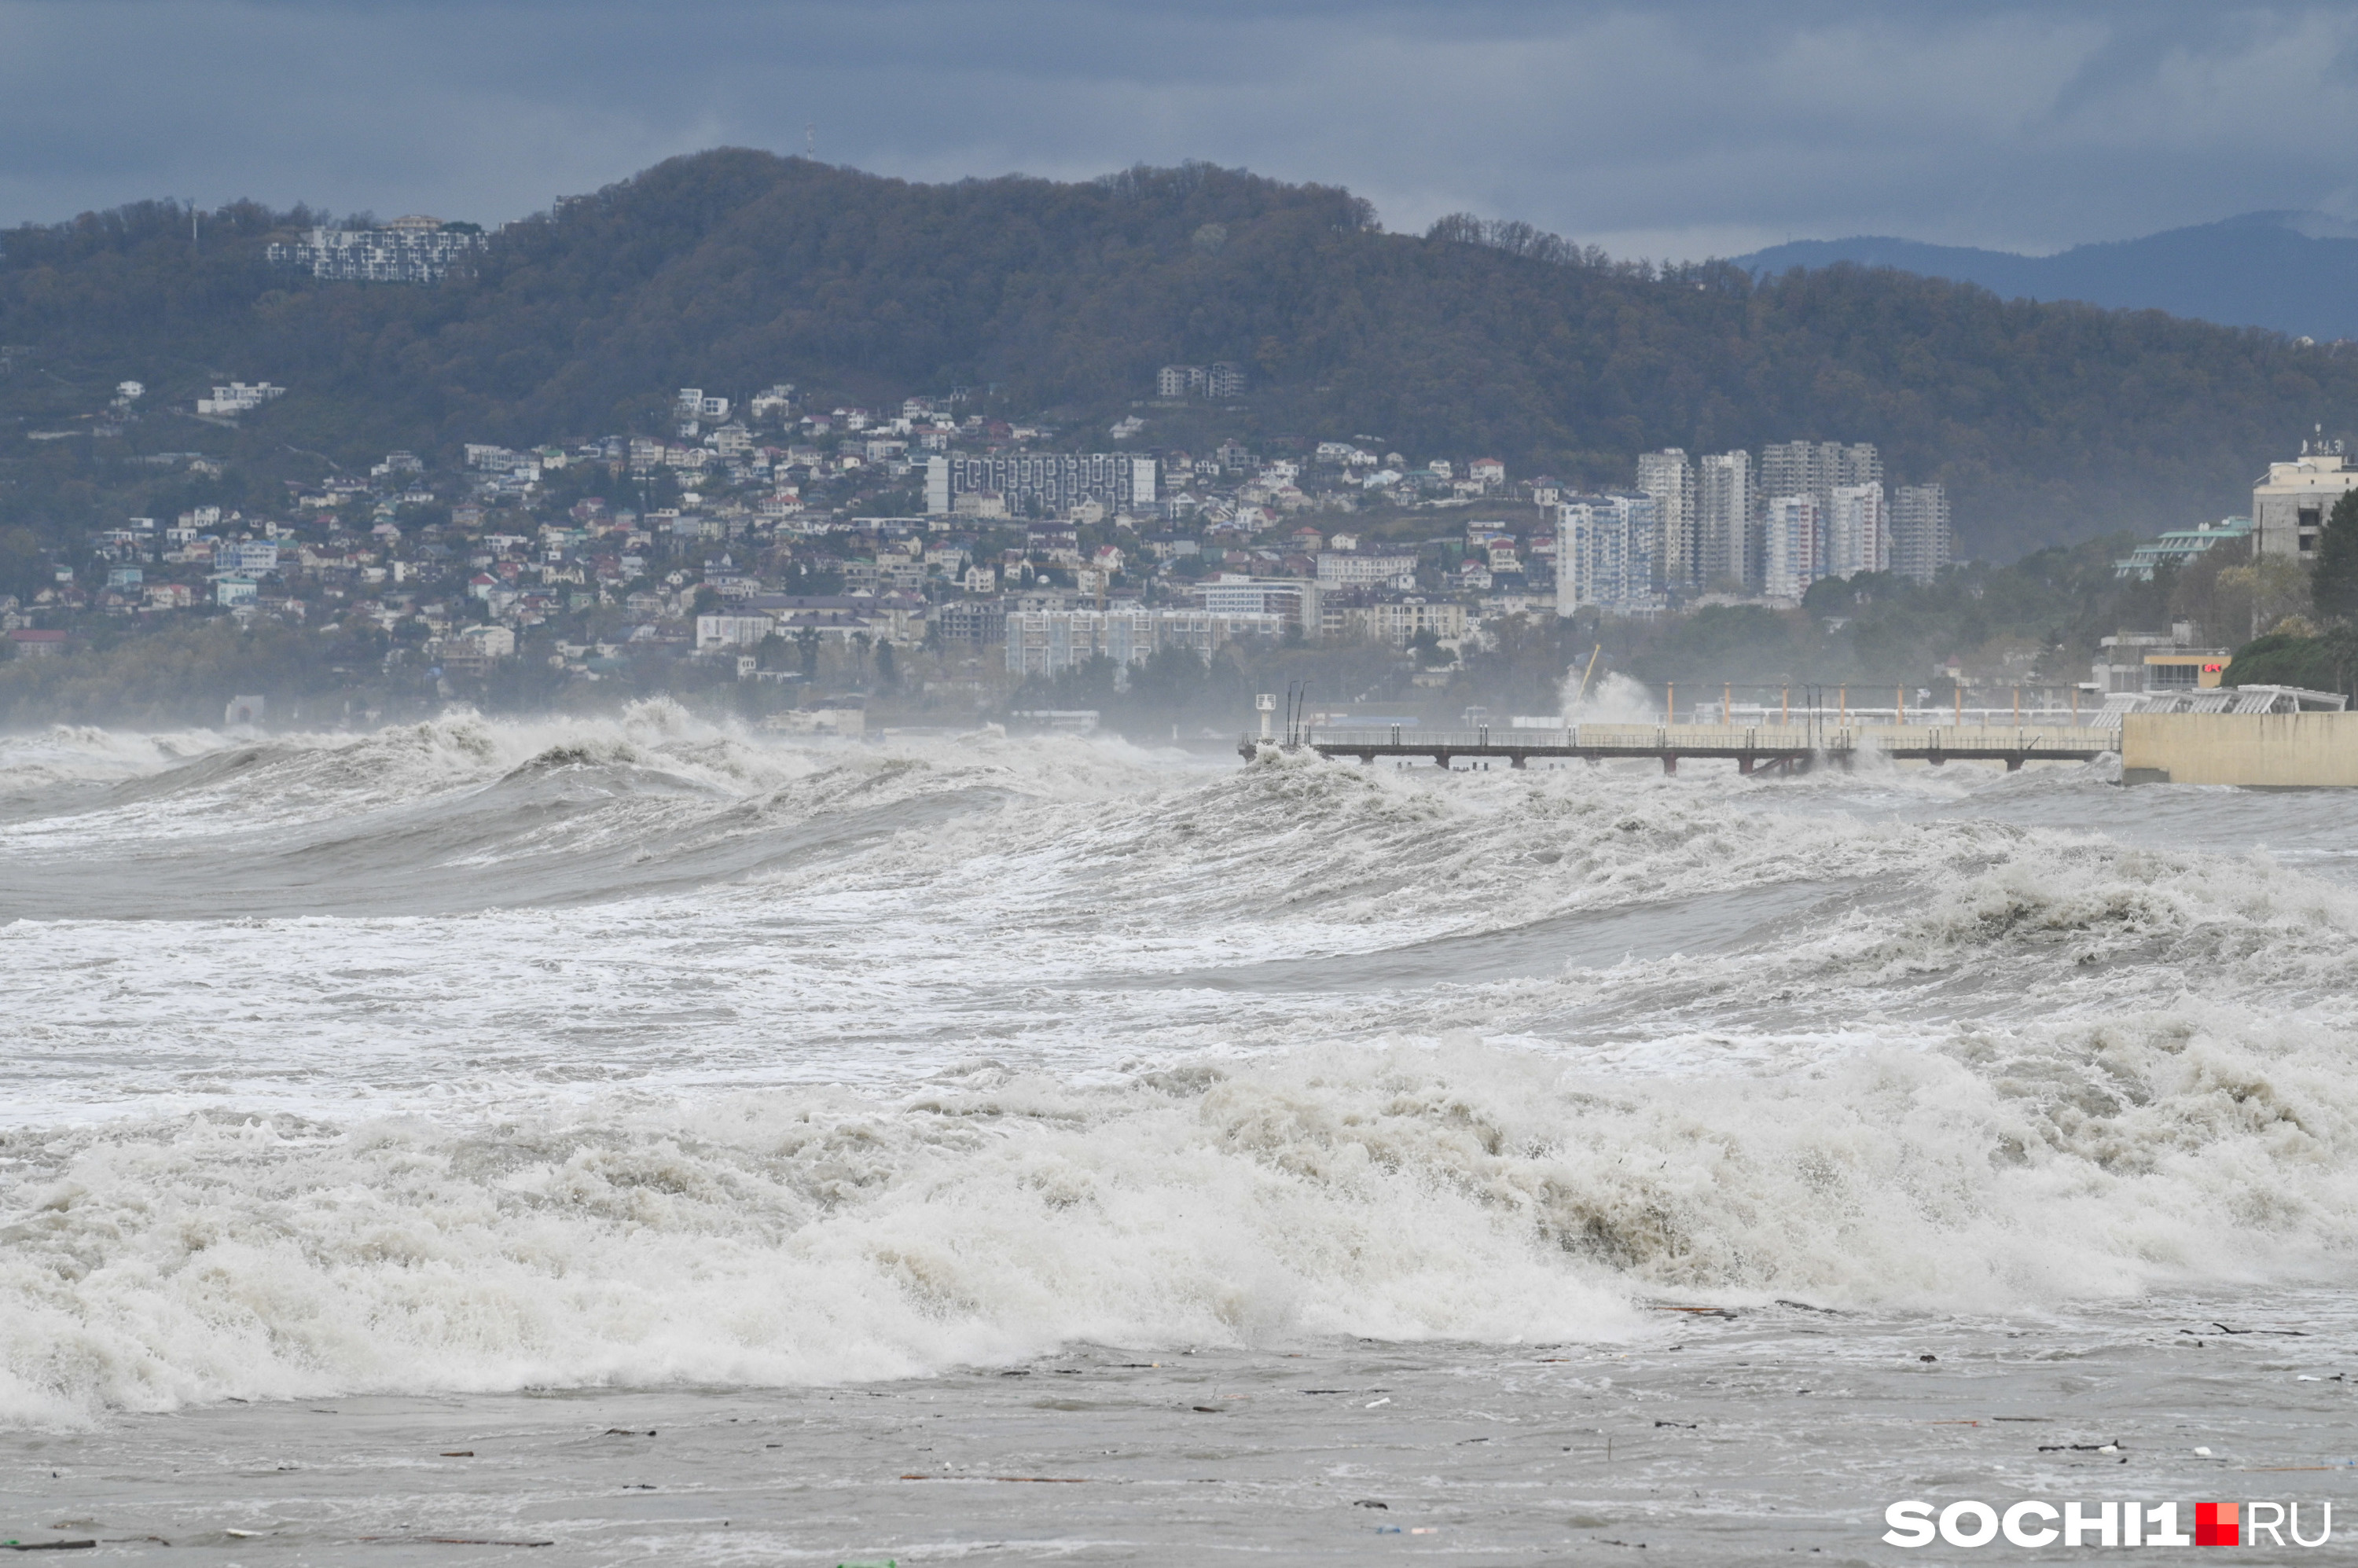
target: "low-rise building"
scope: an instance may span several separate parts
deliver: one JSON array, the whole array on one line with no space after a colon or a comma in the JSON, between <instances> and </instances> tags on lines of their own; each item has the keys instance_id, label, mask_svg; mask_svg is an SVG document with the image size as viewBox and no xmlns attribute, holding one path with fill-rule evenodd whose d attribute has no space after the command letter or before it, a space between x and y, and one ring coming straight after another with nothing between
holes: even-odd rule
<instances>
[{"instance_id":1,"label":"low-rise building","mask_svg":"<svg viewBox=\"0 0 2358 1568\"><path fill-rule=\"evenodd\" d=\"M265 248L267 260L326 279L371 282L434 283L441 279L455 262L481 249L488 241L472 224L449 224L430 217L412 216L396 219L380 228L346 230L314 227L300 240L273 243Z\"/></svg>"},{"instance_id":2,"label":"low-rise building","mask_svg":"<svg viewBox=\"0 0 2358 1568\"><path fill-rule=\"evenodd\" d=\"M1422 633L1431 633L1439 643L1454 645L1466 636L1469 623L1466 607L1459 601L1417 595L1368 596L1357 602L1336 602L1325 612L1329 633L1342 639L1383 643L1404 648Z\"/></svg>"},{"instance_id":3,"label":"low-rise building","mask_svg":"<svg viewBox=\"0 0 2358 1568\"><path fill-rule=\"evenodd\" d=\"M212 397L197 399L196 411L200 415L221 417L234 417L285 395L287 389L268 383L250 384L233 382L211 387Z\"/></svg>"},{"instance_id":4,"label":"low-rise building","mask_svg":"<svg viewBox=\"0 0 2358 1568\"><path fill-rule=\"evenodd\" d=\"M1206 658L1225 643L1245 638L1282 639L1288 626L1284 618L1275 614L1224 613L1197 610L1152 610L1132 607L1102 611L1080 609L1014 610L1005 615L1005 665L1011 675L1054 675L1104 656L1120 665L1141 664L1158 648L1184 648Z\"/></svg>"},{"instance_id":5,"label":"low-rise building","mask_svg":"<svg viewBox=\"0 0 2358 1568\"><path fill-rule=\"evenodd\" d=\"M2091 671L2094 686L2104 695L2205 690L2220 687L2233 651L2202 645L2193 622L2180 622L2166 634L2121 633L2100 639L2100 654Z\"/></svg>"},{"instance_id":6,"label":"low-rise building","mask_svg":"<svg viewBox=\"0 0 2358 1568\"><path fill-rule=\"evenodd\" d=\"M2136 547L2131 556L2115 562L2115 579L2150 581L2160 567L2181 568L2221 544L2250 538L2253 525L2250 518L2231 517L2185 529L2166 531L2154 540Z\"/></svg>"},{"instance_id":7,"label":"low-rise building","mask_svg":"<svg viewBox=\"0 0 2358 1568\"><path fill-rule=\"evenodd\" d=\"M1376 550L1354 552L1319 551L1316 559L1316 573L1321 585L1334 588L1413 587L1417 562L1415 554Z\"/></svg>"}]
</instances>

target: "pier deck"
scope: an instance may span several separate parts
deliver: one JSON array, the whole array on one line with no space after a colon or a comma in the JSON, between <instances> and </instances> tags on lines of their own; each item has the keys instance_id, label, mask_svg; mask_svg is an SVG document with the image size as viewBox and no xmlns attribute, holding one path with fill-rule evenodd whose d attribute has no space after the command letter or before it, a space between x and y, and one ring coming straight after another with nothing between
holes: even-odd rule
<instances>
[{"instance_id":1,"label":"pier deck","mask_svg":"<svg viewBox=\"0 0 2358 1568\"><path fill-rule=\"evenodd\" d=\"M1502 760L1518 769L1535 760L1656 759L1671 773L1681 758L1735 759L1741 773L1802 771L1816 765L1849 766L1862 755L1922 761L1937 765L1952 761L2000 762L2011 772L2032 761L2088 762L2117 751L2120 741L2115 729L2061 725L2012 727L1812 724L1731 726L1592 723L1554 730L1526 728L1425 730L1404 725L1373 729L1312 728L1295 742L1329 758L1347 757L1370 764L1379 758L1424 759L1446 768L1462 760ZM1248 736L1239 751L1249 761L1264 742Z\"/></svg>"}]
</instances>

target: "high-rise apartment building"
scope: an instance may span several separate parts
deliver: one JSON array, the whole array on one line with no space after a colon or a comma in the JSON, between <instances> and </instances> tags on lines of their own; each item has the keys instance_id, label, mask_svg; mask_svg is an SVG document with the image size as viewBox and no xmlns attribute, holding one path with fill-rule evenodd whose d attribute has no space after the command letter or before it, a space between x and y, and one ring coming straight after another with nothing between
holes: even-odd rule
<instances>
[{"instance_id":1,"label":"high-rise apartment building","mask_svg":"<svg viewBox=\"0 0 2358 1568\"><path fill-rule=\"evenodd\" d=\"M1768 444L1762 450L1759 466L1759 478L1763 495L1767 498L1812 494L1814 489L1812 465L1816 444L1806 441Z\"/></svg>"},{"instance_id":2,"label":"high-rise apartment building","mask_svg":"<svg viewBox=\"0 0 2358 1568\"><path fill-rule=\"evenodd\" d=\"M1898 486L1892 504L1892 571L1917 581L1931 582L1954 558L1949 504L1943 485Z\"/></svg>"},{"instance_id":3,"label":"high-rise apartment building","mask_svg":"<svg viewBox=\"0 0 2358 1568\"><path fill-rule=\"evenodd\" d=\"M1819 501L1822 514L1831 511L1833 491L1839 487L1880 483L1884 475L1878 449L1871 443L1854 443L1795 441L1770 445L1763 449L1760 473L1762 492L1771 499L1781 495L1811 494Z\"/></svg>"},{"instance_id":4,"label":"high-rise apartment building","mask_svg":"<svg viewBox=\"0 0 2358 1568\"><path fill-rule=\"evenodd\" d=\"M1832 492L1832 506L1826 516L1823 575L1846 578L1862 572L1882 572L1890 569L1890 538L1884 488L1880 483L1839 484Z\"/></svg>"},{"instance_id":5,"label":"high-rise apartment building","mask_svg":"<svg viewBox=\"0 0 2358 1568\"><path fill-rule=\"evenodd\" d=\"M1650 612L1660 608L1661 600L1656 590L1656 552L1662 534L1659 505L1651 494L1578 495L1559 505L1557 538L1557 609L1563 616L1586 606L1618 615Z\"/></svg>"},{"instance_id":6,"label":"high-rise apartment building","mask_svg":"<svg viewBox=\"0 0 2358 1568\"><path fill-rule=\"evenodd\" d=\"M1870 443L1838 445L1835 460L1835 483L1839 485L1879 484L1883 479L1883 467L1877 447Z\"/></svg>"},{"instance_id":7,"label":"high-rise apartment building","mask_svg":"<svg viewBox=\"0 0 2358 1568\"><path fill-rule=\"evenodd\" d=\"M1815 497L1806 493L1776 496L1768 500L1764 531L1763 590L1771 598L1797 600L1823 574L1820 567L1821 517Z\"/></svg>"},{"instance_id":8,"label":"high-rise apartment building","mask_svg":"<svg viewBox=\"0 0 2358 1568\"><path fill-rule=\"evenodd\" d=\"M1698 585L1705 589L1750 587L1758 581L1758 537L1760 493L1750 452L1739 450L1701 458L1697 481Z\"/></svg>"},{"instance_id":9,"label":"high-rise apartment building","mask_svg":"<svg viewBox=\"0 0 2358 1568\"><path fill-rule=\"evenodd\" d=\"M1807 553L1814 577L1887 568L1848 564L1855 560L1887 561L1889 549L1880 487L1883 475L1879 451L1873 444L1796 441L1768 445L1762 452L1760 490L1768 507L1781 499L1806 496L1812 502L1817 535ZM1837 492L1863 490L1874 486L1874 527L1862 524L1856 537L1842 549L1831 532L1844 515L1857 521L1858 510L1870 504L1863 496L1854 496L1847 514L1837 507ZM1766 537L1774 528L1764 532L1762 576L1765 582L1770 569L1766 558L1774 546ZM1789 563L1802 559L1797 543L1788 540L1785 557ZM1770 594L1788 596L1770 587Z\"/></svg>"},{"instance_id":10,"label":"high-rise apartment building","mask_svg":"<svg viewBox=\"0 0 2358 1568\"><path fill-rule=\"evenodd\" d=\"M1699 565L1695 470L1683 449L1669 449L1639 455L1637 467L1636 491L1653 499L1660 538L1652 553L1655 586L1684 589L1698 581Z\"/></svg>"}]
</instances>

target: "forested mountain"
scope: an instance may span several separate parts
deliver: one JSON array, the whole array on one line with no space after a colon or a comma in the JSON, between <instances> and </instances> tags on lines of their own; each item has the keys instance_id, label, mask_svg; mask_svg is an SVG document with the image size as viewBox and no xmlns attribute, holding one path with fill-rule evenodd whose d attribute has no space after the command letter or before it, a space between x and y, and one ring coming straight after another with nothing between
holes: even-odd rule
<instances>
[{"instance_id":1,"label":"forested mountain","mask_svg":"<svg viewBox=\"0 0 2358 1568\"><path fill-rule=\"evenodd\" d=\"M682 384L742 395L777 379L854 401L994 384L1001 407L1070 420L1082 445L1143 396L1163 362L1246 361L1256 390L1228 420L1245 436L1374 436L1414 458L1490 456L1579 483L1627 483L1635 453L1665 444L1708 451L1801 437L1879 442L1894 480L1945 479L1966 549L1998 557L2117 527L2151 530L2245 507L2252 476L2317 425L2344 430L2358 402L2358 356L2149 313L2003 301L1979 287L1845 265L1758 280L1731 264L1658 270L1615 263L1520 227L1448 219L1425 236L1387 234L1348 192L1197 166L1068 184L1018 178L927 186L743 149L677 158L503 231L473 271L434 287L318 282L265 265L265 236L311 218L239 205L201 218L164 202L7 232L0 266L1 448L133 376L179 406L210 379L270 379L293 390L243 421L233 454L255 465L298 448L353 464L396 446L444 449L462 440L528 441L646 427ZM0 522L59 502L20 485L0 492Z\"/></svg>"}]
</instances>

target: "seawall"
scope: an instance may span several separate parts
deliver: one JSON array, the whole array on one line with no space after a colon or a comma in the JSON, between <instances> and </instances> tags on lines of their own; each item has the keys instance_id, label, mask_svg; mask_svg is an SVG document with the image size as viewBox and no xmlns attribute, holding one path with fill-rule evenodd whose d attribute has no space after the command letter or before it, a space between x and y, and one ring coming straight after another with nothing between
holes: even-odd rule
<instances>
[{"instance_id":1,"label":"seawall","mask_svg":"<svg viewBox=\"0 0 2358 1568\"><path fill-rule=\"evenodd\" d=\"M2126 784L2170 783L2289 788L2358 786L2358 712L2309 712L2279 714L2130 714L2124 716L2121 740L2122 782Z\"/></svg>"}]
</instances>

